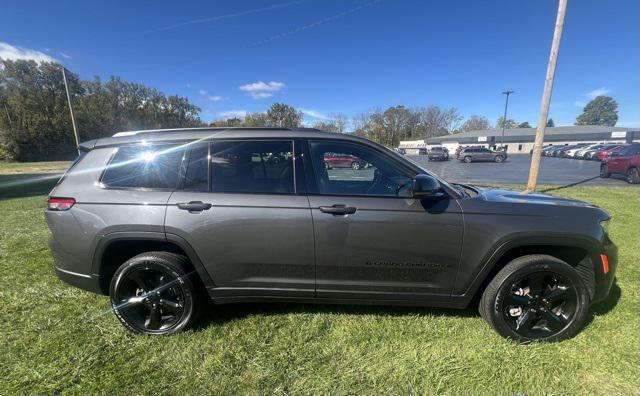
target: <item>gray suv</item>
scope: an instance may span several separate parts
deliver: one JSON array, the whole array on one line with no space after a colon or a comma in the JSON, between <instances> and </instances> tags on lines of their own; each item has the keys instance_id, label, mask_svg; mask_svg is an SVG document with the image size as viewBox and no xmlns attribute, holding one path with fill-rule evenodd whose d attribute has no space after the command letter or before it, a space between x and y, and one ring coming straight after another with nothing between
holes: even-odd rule
<instances>
[{"instance_id":1,"label":"gray suv","mask_svg":"<svg viewBox=\"0 0 640 396\"><path fill-rule=\"evenodd\" d=\"M463 162L467 163L479 161L505 162L508 154L504 151L496 151L485 148L464 148L459 154L458 159Z\"/></svg>"},{"instance_id":2,"label":"gray suv","mask_svg":"<svg viewBox=\"0 0 640 396\"><path fill-rule=\"evenodd\" d=\"M243 302L304 302L407 305L464 308L477 303L480 313L500 335L520 341L565 339L577 333L588 317L589 304L605 299L613 282L618 252L606 233L609 216L604 210L584 202L538 194L522 195L516 191L487 189L461 184L450 184L389 149L360 137L305 129L204 129L130 132L82 143L82 154L50 193L45 217L52 232L50 244L55 260L55 271L62 280L81 288L110 296L114 312L123 325L135 332L164 335L181 331L192 325L209 300L216 304ZM326 167L325 160L330 154L359 158L367 168Z\"/></svg>"}]
</instances>

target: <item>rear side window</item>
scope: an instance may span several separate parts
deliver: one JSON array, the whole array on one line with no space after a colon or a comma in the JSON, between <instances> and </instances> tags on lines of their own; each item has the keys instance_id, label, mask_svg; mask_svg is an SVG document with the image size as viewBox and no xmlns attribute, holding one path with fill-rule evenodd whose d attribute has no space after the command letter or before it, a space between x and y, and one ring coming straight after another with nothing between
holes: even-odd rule
<instances>
[{"instance_id":1,"label":"rear side window","mask_svg":"<svg viewBox=\"0 0 640 396\"><path fill-rule=\"evenodd\" d=\"M219 141L211 144L210 155L211 191L216 192L291 194L295 193L293 156L293 141Z\"/></svg>"},{"instance_id":2,"label":"rear side window","mask_svg":"<svg viewBox=\"0 0 640 396\"><path fill-rule=\"evenodd\" d=\"M111 161L105 170L101 181L102 185L109 188L136 188L159 189L176 189L180 168L183 158L184 149L178 146L145 146L139 146L128 146L118 148Z\"/></svg>"},{"instance_id":3,"label":"rear side window","mask_svg":"<svg viewBox=\"0 0 640 396\"><path fill-rule=\"evenodd\" d=\"M200 191L205 192L209 191L209 145L207 144L195 148L190 151L188 164L187 164L183 186L183 190L194 191Z\"/></svg>"}]
</instances>

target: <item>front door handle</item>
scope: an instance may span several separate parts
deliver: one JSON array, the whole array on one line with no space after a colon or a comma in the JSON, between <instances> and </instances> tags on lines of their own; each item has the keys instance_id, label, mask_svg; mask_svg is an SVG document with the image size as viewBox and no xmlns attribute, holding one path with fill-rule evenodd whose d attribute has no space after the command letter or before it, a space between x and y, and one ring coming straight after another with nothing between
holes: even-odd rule
<instances>
[{"instance_id":1,"label":"front door handle","mask_svg":"<svg viewBox=\"0 0 640 396\"><path fill-rule=\"evenodd\" d=\"M331 214L335 216L336 215L344 215L353 214L356 212L357 208L340 204L335 204L331 206L320 206L319 208L321 212Z\"/></svg>"},{"instance_id":2,"label":"front door handle","mask_svg":"<svg viewBox=\"0 0 640 396\"><path fill-rule=\"evenodd\" d=\"M187 203L177 203L177 207L182 210L186 210L190 212L190 213L195 212L201 212L201 211L210 209L213 206L209 203L204 203L201 201L191 201Z\"/></svg>"}]
</instances>

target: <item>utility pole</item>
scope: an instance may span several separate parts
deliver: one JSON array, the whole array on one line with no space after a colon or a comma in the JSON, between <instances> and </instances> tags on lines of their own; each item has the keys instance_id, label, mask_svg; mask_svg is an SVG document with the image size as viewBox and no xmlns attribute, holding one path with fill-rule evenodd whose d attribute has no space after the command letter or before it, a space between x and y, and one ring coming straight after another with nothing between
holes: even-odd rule
<instances>
[{"instance_id":1,"label":"utility pole","mask_svg":"<svg viewBox=\"0 0 640 396\"><path fill-rule=\"evenodd\" d=\"M79 138L73 110L70 94L69 90L65 71L65 67L63 65L62 70L63 79L65 87L70 113L73 129L78 153L80 156L79 142Z\"/></svg>"},{"instance_id":2,"label":"utility pole","mask_svg":"<svg viewBox=\"0 0 640 396\"><path fill-rule=\"evenodd\" d=\"M530 170L527 187L524 193L530 193L535 191L537 185L537 181L541 156L541 149L543 144L546 125L548 119L548 115L553 85L555 71L563 29L564 22L568 0L559 0L557 16L548 65L542 99L539 117L533 151Z\"/></svg>"},{"instance_id":3,"label":"utility pole","mask_svg":"<svg viewBox=\"0 0 640 396\"><path fill-rule=\"evenodd\" d=\"M504 140L505 126L507 118L507 113L509 97L510 93L511 94L515 92L511 90L508 90L501 93L506 95L506 97L505 106L503 119L502 128L501 144L501 148L504 148Z\"/></svg>"}]
</instances>

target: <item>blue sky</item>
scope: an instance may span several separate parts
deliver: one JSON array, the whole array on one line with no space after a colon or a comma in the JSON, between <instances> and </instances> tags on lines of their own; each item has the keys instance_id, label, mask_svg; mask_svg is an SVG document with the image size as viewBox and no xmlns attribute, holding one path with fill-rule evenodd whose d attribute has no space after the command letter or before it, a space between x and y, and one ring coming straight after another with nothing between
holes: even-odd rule
<instances>
[{"instance_id":1,"label":"blue sky","mask_svg":"<svg viewBox=\"0 0 640 396\"><path fill-rule=\"evenodd\" d=\"M0 56L52 57L87 79L97 74L106 79L111 74L153 86L166 93L187 96L203 109L201 116L205 121L236 113L262 111L277 100L305 110L308 123L336 112L353 116L370 109L402 104L412 107L432 104L457 107L465 117L473 114L486 115L492 123L502 114L505 88L516 91L510 100L509 117L536 124L558 1L537 0L521 1L327 0L266 0L190 2L185 1L115 1L98 3L86 1L5 1L0 14ZM640 127L638 2L634 0L571 0L569 4L555 82L550 116L560 125L572 125L585 102L600 92L613 96L620 104L618 125Z\"/></svg>"}]
</instances>

